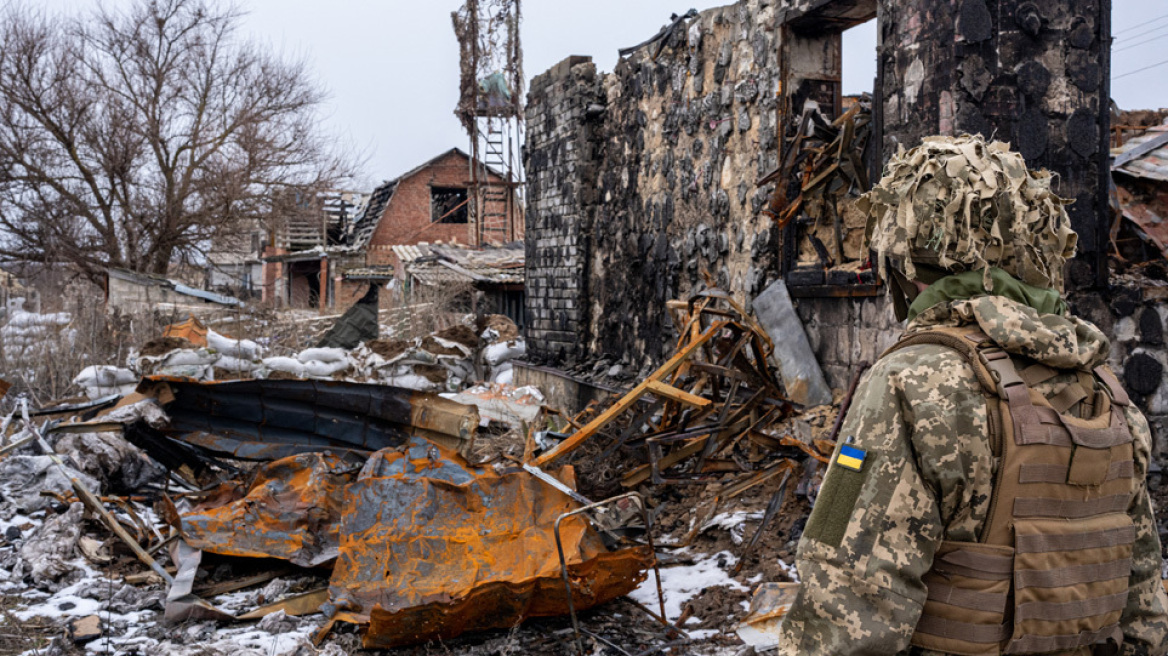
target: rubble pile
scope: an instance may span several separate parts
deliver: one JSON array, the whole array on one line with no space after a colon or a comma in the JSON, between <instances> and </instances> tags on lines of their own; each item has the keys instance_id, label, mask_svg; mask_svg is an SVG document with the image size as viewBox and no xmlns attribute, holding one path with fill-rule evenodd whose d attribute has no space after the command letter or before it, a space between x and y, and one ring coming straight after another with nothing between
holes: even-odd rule
<instances>
[{"instance_id":1,"label":"rubble pile","mask_svg":"<svg viewBox=\"0 0 1168 656\"><path fill-rule=\"evenodd\" d=\"M510 361L524 354L517 328L503 317L486 317L411 341L369 340L354 348L313 347L292 355L269 355L258 342L227 337L191 321L142 346L128 368L90 366L77 381L91 399L36 410L19 401L0 452L1 591L26 595L15 621L40 622L57 644L122 653L188 653L197 643L209 653L345 653L353 647L406 649L439 640L468 655L483 641L460 636L510 628L560 654L614 644L628 653L673 646L689 653L730 654L743 645L734 632L758 583L791 581L794 546L834 439L832 405L809 407L792 402L784 386L808 387L775 371L793 351L776 348L766 330L726 293L709 290L667 305L679 337L672 358L622 393L573 417L548 407L540 389L512 387ZM224 363L256 365L232 377Z\"/></svg>"}]
</instances>

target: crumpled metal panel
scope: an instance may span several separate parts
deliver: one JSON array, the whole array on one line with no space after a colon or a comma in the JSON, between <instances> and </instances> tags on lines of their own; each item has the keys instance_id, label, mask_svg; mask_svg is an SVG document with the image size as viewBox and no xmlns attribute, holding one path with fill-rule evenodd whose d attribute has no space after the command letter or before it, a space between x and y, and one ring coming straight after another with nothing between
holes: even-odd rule
<instances>
[{"instance_id":1,"label":"crumpled metal panel","mask_svg":"<svg viewBox=\"0 0 1168 656\"><path fill-rule=\"evenodd\" d=\"M553 530L556 517L578 507L569 497L518 469L500 473L491 468L472 468L454 453L419 440L406 450L381 450L370 459L356 481L348 486L342 512L339 555L329 587L334 608L371 620L363 642L367 648L386 648L456 636L466 631L510 627L529 617L560 615L568 613ZM643 580L654 556L644 547L610 553L583 517L574 516L560 524L565 554L574 583L575 608L584 609L628 593ZM571 469L564 469L558 476L571 482Z\"/></svg>"},{"instance_id":2,"label":"crumpled metal panel","mask_svg":"<svg viewBox=\"0 0 1168 656\"><path fill-rule=\"evenodd\" d=\"M243 497L213 508L202 506L181 517L184 539L191 547L215 554L245 557L270 557L284 559L303 567L317 566L333 560L337 556L339 522L346 486L354 480L360 467L331 453L298 455L261 466Z\"/></svg>"},{"instance_id":3,"label":"crumpled metal panel","mask_svg":"<svg viewBox=\"0 0 1168 656\"><path fill-rule=\"evenodd\" d=\"M221 455L241 459L268 460L324 450L370 452L401 445L413 435L422 435L451 445L472 443L480 420L476 409L432 394L388 386L332 381L300 380L253 380L218 382L201 382L166 376L147 377L148 383L166 383L174 398L163 405L171 421L163 431L171 437Z\"/></svg>"}]
</instances>

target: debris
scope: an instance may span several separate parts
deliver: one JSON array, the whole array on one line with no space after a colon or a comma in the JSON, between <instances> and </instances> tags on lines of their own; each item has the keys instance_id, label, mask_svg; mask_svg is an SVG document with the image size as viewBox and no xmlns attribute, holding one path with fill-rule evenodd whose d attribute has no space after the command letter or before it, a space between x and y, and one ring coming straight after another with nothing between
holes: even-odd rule
<instances>
[{"instance_id":1,"label":"debris","mask_svg":"<svg viewBox=\"0 0 1168 656\"><path fill-rule=\"evenodd\" d=\"M302 567L314 567L328 563L337 557L339 524L345 489L355 478L360 467L331 453L311 453L293 456L265 464L257 472L248 489L241 492L238 499L217 507L201 506L182 516L182 533L187 544L207 552L240 557L284 559Z\"/></svg>"},{"instance_id":2,"label":"debris","mask_svg":"<svg viewBox=\"0 0 1168 656\"><path fill-rule=\"evenodd\" d=\"M99 481L67 465L63 470L55 466L53 460L47 455L34 456L14 454L0 460L0 493L13 502L15 509L22 513L27 514L48 509L53 505L52 496L67 494L72 490L71 478L79 480L92 489L101 489ZM23 440L27 444L36 441L36 435L30 435Z\"/></svg>"},{"instance_id":3,"label":"debris","mask_svg":"<svg viewBox=\"0 0 1168 656\"><path fill-rule=\"evenodd\" d=\"M70 505L65 513L48 518L33 534L26 537L20 547L19 552L26 568L26 575L30 577L37 587L51 590L63 587L62 580L76 573L76 567L72 562L81 532L81 521L84 510L83 504L77 502Z\"/></svg>"},{"instance_id":4,"label":"debris","mask_svg":"<svg viewBox=\"0 0 1168 656\"><path fill-rule=\"evenodd\" d=\"M421 435L457 450L471 449L480 419L475 409L434 395L398 388L356 383L297 380L256 380L217 382L201 382L163 377L146 379L161 385L151 393L168 395L172 400L161 403L170 420L164 431L166 436L220 455L249 460L272 460L292 455L329 449L335 452L356 451L367 453L403 444L412 435Z\"/></svg>"},{"instance_id":5,"label":"debris","mask_svg":"<svg viewBox=\"0 0 1168 656\"><path fill-rule=\"evenodd\" d=\"M517 388L497 383L478 385L458 393L447 393L440 396L465 405L477 407L483 426L492 421L500 422L517 429L534 424L543 411L544 398L538 389L529 386Z\"/></svg>"},{"instance_id":6,"label":"debris","mask_svg":"<svg viewBox=\"0 0 1168 656\"><path fill-rule=\"evenodd\" d=\"M359 300L349 308L319 342L317 347L337 347L345 349L352 349L363 343L379 338L378 318L379 298L379 284L373 283Z\"/></svg>"},{"instance_id":7,"label":"debris","mask_svg":"<svg viewBox=\"0 0 1168 656\"><path fill-rule=\"evenodd\" d=\"M747 644L760 651L776 647L779 643L779 631L783 618L794 602L800 586L798 583L763 583L755 591L751 601L749 614L737 629L738 636Z\"/></svg>"},{"instance_id":8,"label":"debris","mask_svg":"<svg viewBox=\"0 0 1168 656\"><path fill-rule=\"evenodd\" d=\"M776 280L753 301L753 308L758 319L769 335L776 336L774 357L783 379L784 387L790 400L806 407L831 403L832 396L786 287L782 280Z\"/></svg>"},{"instance_id":9,"label":"debris","mask_svg":"<svg viewBox=\"0 0 1168 656\"><path fill-rule=\"evenodd\" d=\"M573 500L524 472L469 467L453 452L416 441L406 451L386 450L373 455L354 484L348 488L341 526L340 553L330 586L332 607L347 612L346 619L370 622L363 644L368 648L387 648L435 639L446 640L467 631L510 627L528 617L563 615L569 611L561 586L554 529L558 517L576 508ZM583 517L571 517L560 525L570 577L581 582L573 590L572 605L582 610L618 597L635 588L653 561L652 551L642 545L610 552ZM571 485L569 469L557 476Z\"/></svg>"},{"instance_id":10,"label":"debris","mask_svg":"<svg viewBox=\"0 0 1168 656\"><path fill-rule=\"evenodd\" d=\"M74 643L81 644L100 637L102 634L100 617L96 615L91 615L84 617L75 619L70 622L69 627L69 634L71 639Z\"/></svg>"}]
</instances>

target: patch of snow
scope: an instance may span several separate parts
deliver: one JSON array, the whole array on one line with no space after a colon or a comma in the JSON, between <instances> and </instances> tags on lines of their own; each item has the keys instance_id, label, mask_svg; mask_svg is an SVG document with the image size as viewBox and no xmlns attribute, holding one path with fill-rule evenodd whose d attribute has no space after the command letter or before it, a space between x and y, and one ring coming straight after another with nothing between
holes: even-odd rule
<instances>
[{"instance_id":1,"label":"patch of snow","mask_svg":"<svg viewBox=\"0 0 1168 656\"><path fill-rule=\"evenodd\" d=\"M727 531L730 535L732 542L736 545L741 545L744 540L746 522L762 520L763 512L754 512L738 511L720 513L711 518L702 525L700 531L704 532L713 528L717 528Z\"/></svg>"},{"instance_id":2,"label":"patch of snow","mask_svg":"<svg viewBox=\"0 0 1168 656\"><path fill-rule=\"evenodd\" d=\"M727 586L733 589L749 592L749 588L730 577L729 573L718 565L718 561L722 560L726 567L733 567L737 558L729 552L725 551L709 555L691 565L684 565L666 568L661 568L662 588L664 594L666 615L671 622L680 617L684 604L705 589L718 586ZM645 581L636 589L629 596L651 609L658 609L657 589L654 576L651 571Z\"/></svg>"}]
</instances>

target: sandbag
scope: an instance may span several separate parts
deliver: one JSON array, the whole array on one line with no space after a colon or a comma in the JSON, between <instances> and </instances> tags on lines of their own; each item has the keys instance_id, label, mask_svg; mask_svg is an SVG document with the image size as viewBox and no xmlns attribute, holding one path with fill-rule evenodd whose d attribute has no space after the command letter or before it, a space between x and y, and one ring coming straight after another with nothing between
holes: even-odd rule
<instances>
[{"instance_id":1,"label":"sandbag","mask_svg":"<svg viewBox=\"0 0 1168 656\"><path fill-rule=\"evenodd\" d=\"M232 339L208 329L206 337L208 347L223 355L246 360L258 360L262 355L262 349L255 341L240 339Z\"/></svg>"},{"instance_id":2,"label":"sandbag","mask_svg":"<svg viewBox=\"0 0 1168 656\"><path fill-rule=\"evenodd\" d=\"M302 363L303 367L304 375L315 378L329 378L338 373L348 370L351 364L346 360L336 362L309 361Z\"/></svg>"},{"instance_id":3,"label":"sandbag","mask_svg":"<svg viewBox=\"0 0 1168 656\"><path fill-rule=\"evenodd\" d=\"M220 357L215 363L214 367L224 370L233 372L246 373L254 372L262 366L261 362L246 359L242 359L226 355Z\"/></svg>"},{"instance_id":4,"label":"sandbag","mask_svg":"<svg viewBox=\"0 0 1168 656\"><path fill-rule=\"evenodd\" d=\"M492 367L509 360L521 358L525 355L526 351L525 341L520 339L509 342L493 344L487 347L484 352L484 356L486 360Z\"/></svg>"},{"instance_id":5,"label":"sandbag","mask_svg":"<svg viewBox=\"0 0 1168 656\"><path fill-rule=\"evenodd\" d=\"M306 349L297 355L297 359L301 362L306 364L314 361L324 363L335 363L348 361L348 353L345 349L339 348L325 348L319 347Z\"/></svg>"},{"instance_id":6,"label":"sandbag","mask_svg":"<svg viewBox=\"0 0 1168 656\"><path fill-rule=\"evenodd\" d=\"M304 364L295 358L278 356L263 359L263 366L268 369L274 371L279 371L292 374L299 377L303 377L305 373Z\"/></svg>"},{"instance_id":7,"label":"sandbag","mask_svg":"<svg viewBox=\"0 0 1168 656\"><path fill-rule=\"evenodd\" d=\"M82 370L72 381L76 385L83 387L114 387L123 385L136 384L138 380L138 376L128 369L121 368L108 365L90 365Z\"/></svg>"}]
</instances>

